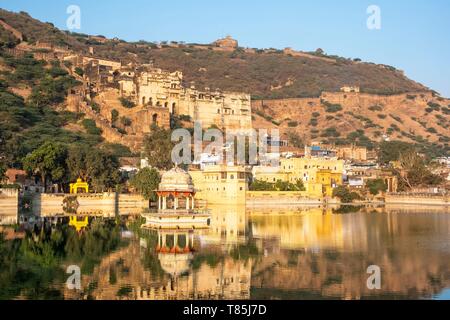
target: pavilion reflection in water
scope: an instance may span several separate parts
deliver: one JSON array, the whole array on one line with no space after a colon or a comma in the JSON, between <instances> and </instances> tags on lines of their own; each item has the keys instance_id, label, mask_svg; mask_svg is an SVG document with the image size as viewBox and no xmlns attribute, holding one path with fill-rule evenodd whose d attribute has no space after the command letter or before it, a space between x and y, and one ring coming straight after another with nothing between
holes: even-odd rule
<instances>
[{"instance_id":1,"label":"pavilion reflection in water","mask_svg":"<svg viewBox=\"0 0 450 320\"><path fill-rule=\"evenodd\" d=\"M191 299L263 299L294 298L298 299L321 298L351 299L384 297L413 298L429 297L450 286L448 261L450 253L447 249L435 245L449 238L450 220L447 215L436 215L432 217L427 213L397 214L368 208L356 213L340 214L327 208L310 207L272 212L266 211L249 211L235 206L225 207L211 207L211 223L209 228L202 229L177 227L171 228L161 225L157 228L143 230L145 236L105 258L83 285L87 288L91 282L98 285L91 294L94 299L115 299L162 300ZM367 276L366 267L377 262L383 270L383 291L369 291L366 286ZM253 241L258 249L257 256L245 257L232 253L236 248L248 246ZM110 284L110 273L116 273L117 283ZM124 297L117 293L127 287L129 293ZM424 235L433 235L432 242L427 241Z\"/></svg>"}]
</instances>

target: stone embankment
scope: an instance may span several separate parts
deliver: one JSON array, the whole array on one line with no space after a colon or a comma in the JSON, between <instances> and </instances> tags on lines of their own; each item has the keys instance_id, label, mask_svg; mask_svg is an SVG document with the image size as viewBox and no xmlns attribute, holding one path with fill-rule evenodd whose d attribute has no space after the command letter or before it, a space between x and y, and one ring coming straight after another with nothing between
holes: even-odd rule
<instances>
[{"instance_id":1,"label":"stone embankment","mask_svg":"<svg viewBox=\"0 0 450 320\"><path fill-rule=\"evenodd\" d=\"M10 189L6 188L4 189L0 188L0 225L10 225L18 223L19 199L19 193L18 189Z\"/></svg>"}]
</instances>

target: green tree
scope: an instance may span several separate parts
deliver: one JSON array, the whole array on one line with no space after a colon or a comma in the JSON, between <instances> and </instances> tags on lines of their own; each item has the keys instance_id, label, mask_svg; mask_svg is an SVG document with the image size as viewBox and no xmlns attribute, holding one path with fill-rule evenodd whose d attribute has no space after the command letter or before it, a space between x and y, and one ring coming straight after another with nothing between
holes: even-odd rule
<instances>
[{"instance_id":1,"label":"green tree","mask_svg":"<svg viewBox=\"0 0 450 320\"><path fill-rule=\"evenodd\" d=\"M347 187L343 186L337 186L333 191L333 197L335 197L339 198L342 203L351 203L355 200L360 200L361 198L358 193L354 192L351 192Z\"/></svg>"},{"instance_id":2,"label":"green tree","mask_svg":"<svg viewBox=\"0 0 450 320\"><path fill-rule=\"evenodd\" d=\"M67 159L66 160L70 181L75 181L78 177L90 183L95 192L99 192L114 188L121 182L121 176L119 170L120 165L117 157L110 153L97 148L83 145L75 145L69 148Z\"/></svg>"},{"instance_id":3,"label":"green tree","mask_svg":"<svg viewBox=\"0 0 450 320\"><path fill-rule=\"evenodd\" d=\"M4 162L3 162L0 157L0 181L2 181L5 177L6 170L6 166Z\"/></svg>"},{"instance_id":4,"label":"green tree","mask_svg":"<svg viewBox=\"0 0 450 320\"><path fill-rule=\"evenodd\" d=\"M145 156L149 158L149 165L153 167L158 169L167 170L171 168L173 164L171 157L171 153L173 149L174 145L171 139L171 134L170 130L166 130L162 128L156 126L152 126L152 131L144 140L144 152Z\"/></svg>"},{"instance_id":5,"label":"green tree","mask_svg":"<svg viewBox=\"0 0 450 320\"><path fill-rule=\"evenodd\" d=\"M36 176L40 176L42 183L46 188L48 180L59 184L63 183L66 176L66 163L67 149L62 144L50 142L46 142L41 146L30 154L26 156L23 161L25 170Z\"/></svg>"},{"instance_id":6,"label":"green tree","mask_svg":"<svg viewBox=\"0 0 450 320\"><path fill-rule=\"evenodd\" d=\"M84 181L88 181L88 175L87 165L86 161L87 155L90 151L90 147L83 145L74 145L69 148L67 157L66 162L69 174L69 180L73 182L80 178L84 180Z\"/></svg>"},{"instance_id":7,"label":"green tree","mask_svg":"<svg viewBox=\"0 0 450 320\"><path fill-rule=\"evenodd\" d=\"M121 181L121 176L119 170L120 166L118 158L110 154L106 153L101 150L93 149L87 154L86 159L86 173L88 177L88 180L92 186L93 190L97 192L109 190L115 188Z\"/></svg>"},{"instance_id":8,"label":"green tree","mask_svg":"<svg viewBox=\"0 0 450 320\"><path fill-rule=\"evenodd\" d=\"M114 123L118 120L119 116L119 112L115 109L114 108L111 112L111 120L112 124L116 124Z\"/></svg>"},{"instance_id":9,"label":"green tree","mask_svg":"<svg viewBox=\"0 0 450 320\"><path fill-rule=\"evenodd\" d=\"M144 198L152 201L156 201L157 197L155 191L157 189L161 179L159 172L153 168L144 168L137 173L130 181L131 186L132 186L138 191L146 197Z\"/></svg>"},{"instance_id":10,"label":"green tree","mask_svg":"<svg viewBox=\"0 0 450 320\"><path fill-rule=\"evenodd\" d=\"M398 161L401 154L410 151L414 149L412 145L408 143L400 141L385 141L380 144L380 146L378 154L379 162L386 164L392 161Z\"/></svg>"},{"instance_id":11,"label":"green tree","mask_svg":"<svg viewBox=\"0 0 450 320\"><path fill-rule=\"evenodd\" d=\"M373 179L367 181L366 185L372 195L377 195L381 192L386 192L388 187L387 186L383 179Z\"/></svg>"}]
</instances>

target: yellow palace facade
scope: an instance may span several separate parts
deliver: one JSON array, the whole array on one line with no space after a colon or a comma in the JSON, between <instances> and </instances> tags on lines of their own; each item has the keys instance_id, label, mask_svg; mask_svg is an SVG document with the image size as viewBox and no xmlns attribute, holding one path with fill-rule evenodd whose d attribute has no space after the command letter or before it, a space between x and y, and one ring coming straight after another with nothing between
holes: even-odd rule
<instances>
[{"instance_id":1,"label":"yellow palace facade","mask_svg":"<svg viewBox=\"0 0 450 320\"><path fill-rule=\"evenodd\" d=\"M253 167L253 179L274 183L279 180L292 183L296 183L298 181L302 181L306 189L306 194L313 197L322 196L332 196L333 188L343 184L344 161L336 158L322 158L306 157L298 158L280 159L280 167Z\"/></svg>"}]
</instances>

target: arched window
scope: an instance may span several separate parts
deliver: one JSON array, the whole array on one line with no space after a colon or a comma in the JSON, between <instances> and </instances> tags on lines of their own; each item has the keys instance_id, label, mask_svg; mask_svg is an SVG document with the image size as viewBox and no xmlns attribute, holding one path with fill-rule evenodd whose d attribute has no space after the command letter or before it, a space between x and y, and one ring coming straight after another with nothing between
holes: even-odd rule
<instances>
[{"instance_id":1,"label":"arched window","mask_svg":"<svg viewBox=\"0 0 450 320\"><path fill-rule=\"evenodd\" d=\"M161 106L161 102L159 101L157 101L156 106L159 107Z\"/></svg>"},{"instance_id":2,"label":"arched window","mask_svg":"<svg viewBox=\"0 0 450 320\"><path fill-rule=\"evenodd\" d=\"M142 97L142 105L144 105L145 107L146 101L146 97L144 97L146 96Z\"/></svg>"},{"instance_id":3,"label":"arched window","mask_svg":"<svg viewBox=\"0 0 450 320\"><path fill-rule=\"evenodd\" d=\"M172 111L170 112L174 113L176 108L176 103L174 103L176 102L172 103Z\"/></svg>"},{"instance_id":4,"label":"arched window","mask_svg":"<svg viewBox=\"0 0 450 320\"><path fill-rule=\"evenodd\" d=\"M167 108L168 108L168 102L165 102L164 107Z\"/></svg>"},{"instance_id":5,"label":"arched window","mask_svg":"<svg viewBox=\"0 0 450 320\"><path fill-rule=\"evenodd\" d=\"M150 96L149 101L149 105L152 106L153 106L153 100Z\"/></svg>"},{"instance_id":6,"label":"arched window","mask_svg":"<svg viewBox=\"0 0 450 320\"><path fill-rule=\"evenodd\" d=\"M156 124L157 124L158 116L157 114L153 114L152 119L153 123Z\"/></svg>"}]
</instances>

